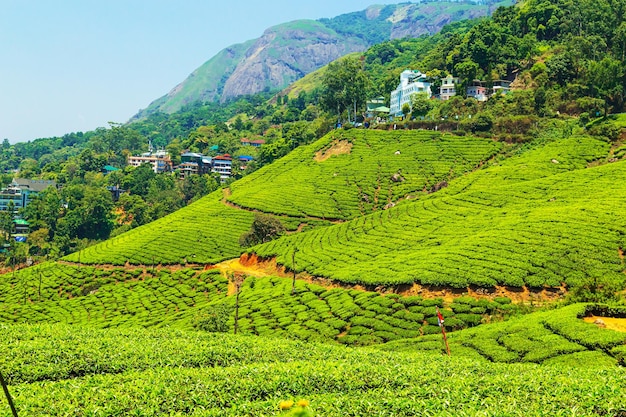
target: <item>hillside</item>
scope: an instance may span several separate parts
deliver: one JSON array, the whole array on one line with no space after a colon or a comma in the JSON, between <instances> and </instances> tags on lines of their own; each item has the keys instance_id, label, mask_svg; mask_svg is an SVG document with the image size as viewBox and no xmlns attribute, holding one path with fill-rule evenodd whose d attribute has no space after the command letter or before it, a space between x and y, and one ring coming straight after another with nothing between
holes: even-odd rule
<instances>
[{"instance_id":1,"label":"hillside","mask_svg":"<svg viewBox=\"0 0 626 417\"><path fill-rule=\"evenodd\" d=\"M608 143L587 137L573 137L557 140L451 182L449 187L439 192L343 224L288 237L254 248L255 253L263 257L277 256L278 263L289 263L294 249L298 250L298 270L348 283L371 285L417 284L460 288L505 286L542 288L578 285L596 276L623 283L624 262L621 256L626 226L618 208L623 205L623 193L615 190L620 185L613 180L622 177L626 168L625 161L587 168L589 162L607 157Z\"/></svg>"},{"instance_id":2,"label":"hillside","mask_svg":"<svg viewBox=\"0 0 626 417\"><path fill-rule=\"evenodd\" d=\"M154 262L164 264L183 264L187 263L210 264L239 256L244 250L238 243L239 237L251 226L254 210L279 215L288 230L297 230L300 225L314 226L327 224L327 219L347 220L371 212L414 192L427 190L442 182L461 175L492 156L500 146L491 140L468 137L458 137L431 132L408 131L392 132L351 130L346 132L332 133L309 145L299 148L284 158L233 184L230 195L219 190L197 202L155 222L68 256L66 260L89 264L150 265ZM339 142L351 142L354 147L349 153L332 156ZM399 173L397 180L393 182L393 176Z\"/></svg>"},{"instance_id":3,"label":"hillside","mask_svg":"<svg viewBox=\"0 0 626 417\"><path fill-rule=\"evenodd\" d=\"M115 329L99 330L51 325L0 325L4 337L0 342L0 349L4 352L3 363L20 414L57 416L68 415L128 415L259 416L290 415L279 408L294 408L294 402L302 399L307 412L315 416L375 415L384 416L417 415L443 416L456 415L558 416L563 415L592 416L615 415L626 407L623 371L619 368L599 367L540 366L532 364L504 364L466 358L407 352L386 352L292 341L172 330Z\"/></svg>"},{"instance_id":4,"label":"hillside","mask_svg":"<svg viewBox=\"0 0 626 417\"><path fill-rule=\"evenodd\" d=\"M510 0L499 2L453 2L441 1L426 3L372 6L365 10L318 21L303 20L286 23L267 29L260 38L226 48L197 69L186 79L164 96L154 101L132 119L139 119L156 112L174 113L184 105L198 101L226 101L235 97L254 94L264 91L279 90L308 74L349 53L365 51L368 47L385 40L419 36L438 32L443 26L451 22L489 15L499 6L511 5Z\"/></svg>"}]
</instances>

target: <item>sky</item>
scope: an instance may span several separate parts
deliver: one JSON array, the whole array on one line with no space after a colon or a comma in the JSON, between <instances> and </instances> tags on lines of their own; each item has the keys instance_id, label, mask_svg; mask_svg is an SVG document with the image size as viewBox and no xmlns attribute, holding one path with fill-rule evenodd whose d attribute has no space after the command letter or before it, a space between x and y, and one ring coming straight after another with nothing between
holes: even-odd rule
<instances>
[{"instance_id":1,"label":"sky","mask_svg":"<svg viewBox=\"0 0 626 417\"><path fill-rule=\"evenodd\" d=\"M249 0L227 1L205 0L0 0L0 141L7 137L11 143L28 141L44 137L61 136L66 133L92 130L98 127L108 127L108 122L122 123L181 82L193 71L225 47L260 37L268 27L298 19L317 19L362 10L373 4L393 4L401 1L371 0Z\"/></svg>"}]
</instances>

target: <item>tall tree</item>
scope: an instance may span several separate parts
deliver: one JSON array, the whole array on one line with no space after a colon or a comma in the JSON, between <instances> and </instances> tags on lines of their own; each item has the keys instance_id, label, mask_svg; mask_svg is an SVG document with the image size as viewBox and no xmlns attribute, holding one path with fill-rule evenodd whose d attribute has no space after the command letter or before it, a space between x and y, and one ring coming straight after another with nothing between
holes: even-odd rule
<instances>
[{"instance_id":1,"label":"tall tree","mask_svg":"<svg viewBox=\"0 0 626 417\"><path fill-rule=\"evenodd\" d=\"M321 104L325 110L332 112L337 112L339 122L341 119L341 115L345 110L348 114L348 120L351 120L350 115L351 109L355 119L359 108L363 106L366 100L371 83L370 79L364 69L364 65L361 59L354 57L348 57L329 64L322 80L323 90L321 97Z\"/></svg>"}]
</instances>

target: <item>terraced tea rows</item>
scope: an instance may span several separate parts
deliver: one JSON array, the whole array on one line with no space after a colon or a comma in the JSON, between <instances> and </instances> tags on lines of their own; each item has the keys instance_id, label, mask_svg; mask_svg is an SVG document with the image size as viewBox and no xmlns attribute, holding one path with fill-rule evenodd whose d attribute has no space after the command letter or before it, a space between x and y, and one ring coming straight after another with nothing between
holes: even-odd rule
<instances>
[{"instance_id":1,"label":"terraced tea rows","mask_svg":"<svg viewBox=\"0 0 626 417\"><path fill-rule=\"evenodd\" d=\"M227 331L234 329L234 295L228 296L228 280L217 270L202 271L185 268L177 271L142 269L99 269L92 267L50 263L36 268L21 270L15 274L0 276L0 295L5 301L0 307L0 322L52 322L87 325L94 327L169 326L191 329L205 316L212 314L216 305L225 305ZM329 290L321 286L298 281L293 295L291 280L277 277L263 278L249 277L242 286L239 305L239 332L254 334L323 341L338 341L345 344L366 345L437 332L436 306L449 320L449 330L458 330L479 324L488 317L505 317L518 311L507 299L480 302L480 308L462 310L456 314L445 306L441 299L426 300L418 297L383 296L377 293L336 288Z\"/></svg>"},{"instance_id":2,"label":"terraced tea rows","mask_svg":"<svg viewBox=\"0 0 626 417\"><path fill-rule=\"evenodd\" d=\"M393 131L337 130L311 145L296 149L286 157L231 185L232 193L228 200L238 205L271 213L300 217L310 216L324 218L348 220L379 209L408 195L432 189L471 170L500 150L501 145L489 139L446 135L431 131Z\"/></svg>"},{"instance_id":3,"label":"terraced tea rows","mask_svg":"<svg viewBox=\"0 0 626 417\"><path fill-rule=\"evenodd\" d=\"M295 294L291 294L291 281L280 278L249 278L242 287L240 298L239 325L242 331L259 335L322 341L334 340L351 345L367 345L440 332L437 322L436 309L440 306L442 314L446 317L449 330L457 330L479 324L487 317L504 317L519 310L505 298L493 301L481 300L475 308L459 309L458 313L445 309L443 299L424 299L420 297L403 297L393 294L383 296L378 293L336 288L328 290L320 286L297 282Z\"/></svg>"},{"instance_id":4,"label":"terraced tea rows","mask_svg":"<svg viewBox=\"0 0 626 417\"><path fill-rule=\"evenodd\" d=\"M226 259L238 257L242 250L238 242L240 236L250 228L253 220L253 214L243 210L238 210L221 204L222 192L219 190L195 203L154 222L140 227L104 242L63 258L73 262L88 264L102 264L123 265L127 263L138 265L199 263L206 264L216 263Z\"/></svg>"},{"instance_id":5,"label":"terraced tea rows","mask_svg":"<svg viewBox=\"0 0 626 417\"><path fill-rule=\"evenodd\" d=\"M227 281L217 270L199 271L188 269L172 272L165 270L126 270L119 268L107 270L84 266L80 267L55 263L49 263L35 267L18 271L14 274L0 276L0 297L4 300L0 307L0 320L4 322L55 322L103 327L158 326L174 325L191 327L190 322L180 318L186 311L227 295Z\"/></svg>"},{"instance_id":6,"label":"terraced tea rows","mask_svg":"<svg viewBox=\"0 0 626 417\"><path fill-rule=\"evenodd\" d=\"M539 366L532 364L498 364L455 357L450 358L429 352L387 352L282 340L217 334L203 334L166 330L99 330L38 325L34 326L0 326L3 336L0 342L0 365L11 383L11 390L20 415L75 416L135 415L146 416L169 415L214 416L234 415L273 416L279 414L280 401L306 399L309 412L319 416L371 415L384 416L413 415L448 416L452 413L459 415L556 416L588 416L615 415L626 408L626 382L623 371L617 367L604 369Z\"/></svg>"},{"instance_id":7,"label":"terraced tea rows","mask_svg":"<svg viewBox=\"0 0 626 417\"><path fill-rule=\"evenodd\" d=\"M557 310L533 314L502 322L450 334L449 339L450 348L454 355L486 359L493 362L528 362L555 365L578 365L588 367L598 367L615 366L618 362L626 366L626 334L601 328L593 324L583 322L581 318L588 312L603 308L592 305L579 304ZM391 342L378 348L395 352L402 351L440 351L442 347L441 338L428 336L415 340ZM622 316L626 316L626 311L621 311Z\"/></svg>"},{"instance_id":8,"label":"terraced tea rows","mask_svg":"<svg viewBox=\"0 0 626 417\"><path fill-rule=\"evenodd\" d=\"M308 273L350 283L371 285L416 283L463 288L471 285L490 287L497 285L543 287L558 287L563 284L574 285L596 276L623 283L624 264L618 248L626 247L626 217L622 214L626 202L626 184L615 179L626 176L626 163L622 162L547 176L543 173L530 174L531 180L507 179L507 172L514 173L528 162L528 158L493 170L496 174L489 184L491 169L475 173L458 181L465 186L463 192L458 192L458 185L439 193L339 225L289 237L253 248L255 253L263 257L277 256L278 262L291 265L290 256L297 247L297 269ZM597 141L589 140L591 150ZM580 166L585 158L571 166ZM571 140L561 143L567 147Z\"/></svg>"}]
</instances>

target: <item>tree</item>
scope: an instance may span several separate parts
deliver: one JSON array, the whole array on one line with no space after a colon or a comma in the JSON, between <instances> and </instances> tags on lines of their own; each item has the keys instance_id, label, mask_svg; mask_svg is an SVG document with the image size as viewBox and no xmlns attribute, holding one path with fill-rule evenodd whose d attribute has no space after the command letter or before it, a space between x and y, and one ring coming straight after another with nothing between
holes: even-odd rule
<instances>
[{"instance_id":1,"label":"tree","mask_svg":"<svg viewBox=\"0 0 626 417\"><path fill-rule=\"evenodd\" d=\"M10 242L13 229L13 210L8 207L7 210L0 211L0 245L6 244ZM12 202L10 200L10 205Z\"/></svg>"},{"instance_id":2,"label":"tree","mask_svg":"<svg viewBox=\"0 0 626 417\"><path fill-rule=\"evenodd\" d=\"M401 110L405 118L411 113L411 105L408 103L404 103L402 106Z\"/></svg>"},{"instance_id":3,"label":"tree","mask_svg":"<svg viewBox=\"0 0 626 417\"><path fill-rule=\"evenodd\" d=\"M282 235L285 231L283 224L276 217L266 214L256 213L250 230L242 235L239 241L240 245L245 247L268 242Z\"/></svg>"},{"instance_id":4,"label":"tree","mask_svg":"<svg viewBox=\"0 0 626 417\"><path fill-rule=\"evenodd\" d=\"M624 84L625 72L623 64L619 61L609 57L605 57L600 62L590 61L588 68L588 78L596 93L606 100L605 115L608 111L608 105L609 103L617 109L621 109L624 102Z\"/></svg>"},{"instance_id":5,"label":"tree","mask_svg":"<svg viewBox=\"0 0 626 417\"><path fill-rule=\"evenodd\" d=\"M433 100L431 100L426 92L422 92L411 95L411 104L412 114L415 116L424 116L435 107Z\"/></svg>"},{"instance_id":6,"label":"tree","mask_svg":"<svg viewBox=\"0 0 626 417\"><path fill-rule=\"evenodd\" d=\"M338 120L341 120L341 115L343 111L348 111L348 120L350 120L350 111L352 107L355 119L358 109L365 103L371 82L363 67L363 63L360 59L353 57L348 57L329 64L322 80L323 92L321 96L321 104L324 109L331 112L337 112Z\"/></svg>"}]
</instances>

